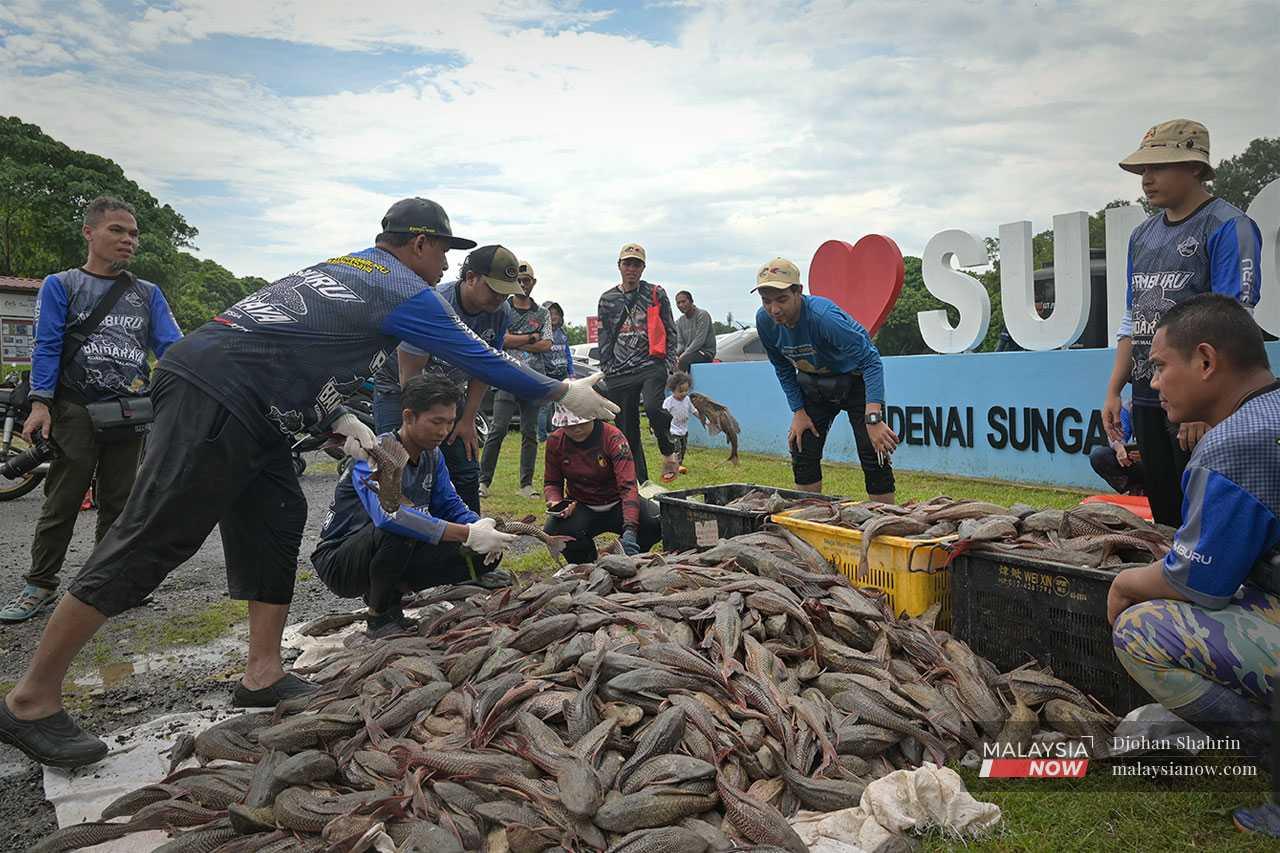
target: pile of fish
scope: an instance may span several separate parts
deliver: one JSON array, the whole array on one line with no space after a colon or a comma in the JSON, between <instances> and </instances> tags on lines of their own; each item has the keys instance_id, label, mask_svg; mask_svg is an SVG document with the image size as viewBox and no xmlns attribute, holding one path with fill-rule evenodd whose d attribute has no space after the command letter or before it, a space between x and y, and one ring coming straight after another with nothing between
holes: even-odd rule
<instances>
[{"instance_id":1,"label":"pile of fish","mask_svg":"<svg viewBox=\"0 0 1280 853\"><path fill-rule=\"evenodd\" d=\"M862 531L862 565L866 564L867 550L876 536L891 535L920 540L954 537L949 544L955 554L968 550L999 554L1016 554L1066 565L1099 568L1162 559L1172 546L1173 529L1146 521L1122 507L1104 503L1083 504L1067 510L1041 510L1022 504L1006 507L982 501L938 497L928 501L894 505L871 502L843 503L816 502L786 511L792 517Z\"/></svg>"},{"instance_id":2,"label":"pile of fish","mask_svg":"<svg viewBox=\"0 0 1280 853\"><path fill-rule=\"evenodd\" d=\"M879 593L855 589L813 549L781 529L738 536L702 553L607 557L530 584L494 590L466 584L423 591L405 605L423 607L416 628L380 641L355 632L305 671L321 692L220 723L175 747L174 768L193 752L201 763L116 799L97 821L57 830L36 851L70 850L153 828L174 831L164 853L264 851L612 851L616 853L691 853L737 849L805 851L788 821L800 809L829 812L857 805L866 784L897 769L957 760L986 743L1057 740L1110 731L1116 721L1071 686L1030 665L1002 675L965 644L933 626L937 610L916 619L896 619ZM351 621L340 618L310 624L305 633L320 633Z\"/></svg>"}]
</instances>

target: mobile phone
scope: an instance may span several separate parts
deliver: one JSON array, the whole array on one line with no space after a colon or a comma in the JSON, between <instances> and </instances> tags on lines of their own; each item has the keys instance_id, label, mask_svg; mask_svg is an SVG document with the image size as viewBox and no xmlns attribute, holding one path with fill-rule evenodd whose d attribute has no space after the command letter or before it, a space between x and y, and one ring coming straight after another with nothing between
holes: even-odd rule
<instances>
[{"instance_id":1,"label":"mobile phone","mask_svg":"<svg viewBox=\"0 0 1280 853\"><path fill-rule=\"evenodd\" d=\"M565 499L557 503L547 509L547 514L554 516L558 516L574 502L569 499Z\"/></svg>"}]
</instances>

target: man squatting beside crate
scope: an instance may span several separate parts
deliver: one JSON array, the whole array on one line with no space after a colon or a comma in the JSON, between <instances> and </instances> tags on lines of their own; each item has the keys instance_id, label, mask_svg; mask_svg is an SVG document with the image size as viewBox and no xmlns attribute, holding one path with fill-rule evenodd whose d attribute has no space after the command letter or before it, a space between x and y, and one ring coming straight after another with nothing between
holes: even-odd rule
<instances>
[{"instance_id":1,"label":"man squatting beside crate","mask_svg":"<svg viewBox=\"0 0 1280 853\"><path fill-rule=\"evenodd\" d=\"M1204 422L1210 427L1193 451L1183 476L1183 522L1165 559L1118 573L1109 590L1108 615L1118 658L1137 682L1174 714L1216 738L1236 738L1246 754L1263 755L1272 744L1269 719L1280 648L1280 384L1272 373L1260 330L1245 307L1229 296L1208 293L1173 306L1162 316L1150 346L1151 381L1172 423ZM1280 805L1237 810L1236 822L1242 829L1280 836Z\"/></svg>"}]
</instances>

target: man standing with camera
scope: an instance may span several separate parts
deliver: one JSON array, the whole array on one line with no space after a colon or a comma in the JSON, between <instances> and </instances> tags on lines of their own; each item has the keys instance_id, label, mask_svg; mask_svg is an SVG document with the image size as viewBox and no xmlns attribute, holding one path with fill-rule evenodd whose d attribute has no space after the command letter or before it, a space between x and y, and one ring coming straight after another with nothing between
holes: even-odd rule
<instances>
[{"instance_id":1,"label":"man standing with camera","mask_svg":"<svg viewBox=\"0 0 1280 853\"><path fill-rule=\"evenodd\" d=\"M22 433L38 455L52 460L44 487L46 497L32 543L32 564L23 589L0 612L1 622L22 622L36 615L56 598L59 575L84 496L96 472L98 512L95 538L99 541L121 511L133 486L143 434L122 421L127 410L137 413L136 421L147 421L145 396L150 383L149 351L158 358L182 335L158 286L135 278L125 269L137 249L139 231L132 206L115 198L99 197L85 211L82 233L89 246L85 266L47 276L38 294L30 394L31 410Z\"/></svg>"}]
</instances>

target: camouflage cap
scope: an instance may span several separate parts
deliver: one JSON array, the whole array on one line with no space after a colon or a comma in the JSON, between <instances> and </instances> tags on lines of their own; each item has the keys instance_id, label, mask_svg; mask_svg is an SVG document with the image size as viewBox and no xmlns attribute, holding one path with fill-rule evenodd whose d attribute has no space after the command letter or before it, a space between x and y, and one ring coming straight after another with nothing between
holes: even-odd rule
<instances>
[{"instance_id":1,"label":"camouflage cap","mask_svg":"<svg viewBox=\"0 0 1280 853\"><path fill-rule=\"evenodd\" d=\"M531 264L526 261L519 261L517 268L517 277L526 276L535 280L536 282L536 275Z\"/></svg>"},{"instance_id":2,"label":"camouflage cap","mask_svg":"<svg viewBox=\"0 0 1280 853\"><path fill-rule=\"evenodd\" d=\"M642 262L646 262L646 256L645 249L640 245L636 243L630 243L623 246L619 254L619 261L627 259L637 259Z\"/></svg>"},{"instance_id":3,"label":"camouflage cap","mask_svg":"<svg viewBox=\"0 0 1280 853\"><path fill-rule=\"evenodd\" d=\"M481 276L490 289L502 295L524 295L524 290L517 280L519 263L515 255L506 247L499 245L491 245L478 248L468 255L465 263L472 271Z\"/></svg>"},{"instance_id":4,"label":"camouflage cap","mask_svg":"<svg viewBox=\"0 0 1280 853\"><path fill-rule=\"evenodd\" d=\"M788 260L780 257L776 257L761 267L757 274L757 286L750 292L755 292L762 289L783 290L801 284L799 271L795 264Z\"/></svg>"},{"instance_id":5,"label":"camouflage cap","mask_svg":"<svg viewBox=\"0 0 1280 853\"><path fill-rule=\"evenodd\" d=\"M1194 162L1205 164L1208 168L1204 179L1211 179L1215 173L1210 162L1209 132L1202 123L1186 119L1175 119L1158 124L1147 131L1136 151L1118 164L1122 169L1140 175L1145 165Z\"/></svg>"}]
</instances>

